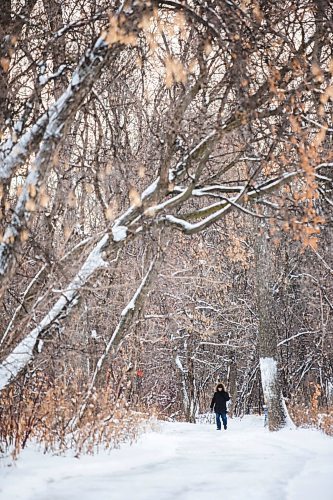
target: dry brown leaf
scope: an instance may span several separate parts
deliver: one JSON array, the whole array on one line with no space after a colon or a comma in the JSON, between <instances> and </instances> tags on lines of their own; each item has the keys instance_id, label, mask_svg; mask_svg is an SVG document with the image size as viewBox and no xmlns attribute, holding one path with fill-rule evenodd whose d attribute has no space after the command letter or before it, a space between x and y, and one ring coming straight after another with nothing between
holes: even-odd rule
<instances>
[{"instance_id":1,"label":"dry brown leaf","mask_svg":"<svg viewBox=\"0 0 333 500\"><path fill-rule=\"evenodd\" d=\"M70 191L67 197L67 203L69 207L74 208L76 207L76 196L74 192L75 191Z\"/></svg>"},{"instance_id":2,"label":"dry brown leaf","mask_svg":"<svg viewBox=\"0 0 333 500\"><path fill-rule=\"evenodd\" d=\"M9 69L10 63L10 62L9 58L6 58L4 57L0 59L0 64L2 68L4 73L7 73Z\"/></svg>"},{"instance_id":3,"label":"dry brown leaf","mask_svg":"<svg viewBox=\"0 0 333 500\"><path fill-rule=\"evenodd\" d=\"M144 165L140 165L138 171L138 175L141 179L145 177L145 169Z\"/></svg>"},{"instance_id":4,"label":"dry brown leaf","mask_svg":"<svg viewBox=\"0 0 333 500\"><path fill-rule=\"evenodd\" d=\"M174 82L179 82L185 84L187 80L187 72L181 61L175 58L167 57L165 61L166 74L165 79L166 88L170 88Z\"/></svg>"},{"instance_id":5,"label":"dry brown leaf","mask_svg":"<svg viewBox=\"0 0 333 500\"><path fill-rule=\"evenodd\" d=\"M30 199L26 202L25 207L25 209L31 212L36 210L36 205L34 201L35 200Z\"/></svg>"},{"instance_id":6,"label":"dry brown leaf","mask_svg":"<svg viewBox=\"0 0 333 500\"><path fill-rule=\"evenodd\" d=\"M134 187L130 189L129 194L129 199L132 206L140 207L142 204L141 197L137 190Z\"/></svg>"},{"instance_id":7,"label":"dry brown leaf","mask_svg":"<svg viewBox=\"0 0 333 500\"><path fill-rule=\"evenodd\" d=\"M23 242L28 240L29 238L29 234L27 230L25 228L22 232L21 230L20 236L20 240Z\"/></svg>"},{"instance_id":8,"label":"dry brown leaf","mask_svg":"<svg viewBox=\"0 0 333 500\"><path fill-rule=\"evenodd\" d=\"M105 216L107 220L112 220L115 216L117 207L115 202L114 201L109 204L110 205L106 208L105 212Z\"/></svg>"},{"instance_id":9,"label":"dry brown leaf","mask_svg":"<svg viewBox=\"0 0 333 500\"><path fill-rule=\"evenodd\" d=\"M94 187L91 183L87 183L85 186L86 193L91 194L94 192Z\"/></svg>"}]
</instances>

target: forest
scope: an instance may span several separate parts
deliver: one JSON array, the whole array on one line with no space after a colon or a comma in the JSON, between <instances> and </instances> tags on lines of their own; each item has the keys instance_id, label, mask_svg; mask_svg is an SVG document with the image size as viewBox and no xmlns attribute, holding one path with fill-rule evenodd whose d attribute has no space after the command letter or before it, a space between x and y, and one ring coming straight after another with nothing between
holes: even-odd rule
<instances>
[{"instance_id":1,"label":"forest","mask_svg":"<svg viewBox=\"0 0 333 500\"><path fill-rule=\"evenodd\" d=\"M48 450L76 449L80 454L100 445L112 447L134 436L142 423L151 417L195 423L199 415L208 412L216 383L223 382L230 394L229 417L262 413L267 407L269 431L280 431L290 419L298 426L311 426L333 435L333 4L327 0L1 0L0 25L0 455L9 452L16 457L32 438Z\"/></svg>"}]
</instances>

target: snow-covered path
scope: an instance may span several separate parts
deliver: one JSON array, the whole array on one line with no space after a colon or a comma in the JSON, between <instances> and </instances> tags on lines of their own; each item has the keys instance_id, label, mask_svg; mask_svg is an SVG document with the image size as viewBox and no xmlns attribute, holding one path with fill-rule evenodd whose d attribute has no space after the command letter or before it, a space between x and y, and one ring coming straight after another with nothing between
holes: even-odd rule
<instances>
[{"instance_id":1,"label":"snow-covered path","mask_svg":"<svg viewBox=\"0 0 333 500\"><path fill-rule=\"evenodd\" d=\"M234 500L333 500L333 439L313 430L286 430L272 434L263 428L262 418L247 417L242 420L237 419L229 420L229 430L220 432L215 430L215 426L206 424L198 425L179 423L162 423L158 431L145 433L136 444L92 457L85 456L80 459L42 455L32 450L25 450L15 467L0 468L0 498L4 500L201 500L209 499Z\"/></svg>"}]
</instances>

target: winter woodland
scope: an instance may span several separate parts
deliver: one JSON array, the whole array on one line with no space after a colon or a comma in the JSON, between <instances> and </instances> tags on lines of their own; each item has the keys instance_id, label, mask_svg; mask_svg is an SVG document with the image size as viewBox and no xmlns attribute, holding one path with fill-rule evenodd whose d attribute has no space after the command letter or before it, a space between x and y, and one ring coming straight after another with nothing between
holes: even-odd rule
<instances>
[{"instance_id":1,"label":"winter woodland","mask_svg":"<svg viewBox=\"0 0 333 500\"><path fill-rule=\"evenodd\" d=\"M215 384L223 381L230 394L229 417L260 414L267 406L269 431L279 431L289 422L333 434L333 6L331 0L150 0L1 0L0 19L0 454L17 457L32 439L47 451L74 450L78 455L94 450L96 446L116 447L126 439L134 439L144 423L152 417L195 423L199 415L208 411Z\"/></svg>"}]
</instances>

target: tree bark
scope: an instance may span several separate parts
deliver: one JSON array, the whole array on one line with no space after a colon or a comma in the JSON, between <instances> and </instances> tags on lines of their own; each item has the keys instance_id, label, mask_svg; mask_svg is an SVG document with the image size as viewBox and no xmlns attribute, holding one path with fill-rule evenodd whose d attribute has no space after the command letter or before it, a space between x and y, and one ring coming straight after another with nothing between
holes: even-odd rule
<instances>
[{"instance_id":1,"label":"tree bark","mask_svg":"<svg viewBox=\"0 0 333 500\"><path fill-rule=\"evenodd\" d=\"M196 415L198 407L198 392L196 383L195 370L193 359L193 350L191 347L191 337L185 334L183 348L183 356L185 363L185 367L180 359L179 354L176 355L175 360L177 366L180 372L181 378L183 397L183 409L186 422L196 423Z\"/></svg>"},{"instance_id":2,"label":"tree bark","mask_svg":"<svg viewBox=\"0 0 333 500\"><path fill-rule=\"evenodd\" d=\"M231 400L228 412L229 410L229 416L232 417L234 413L235 409L235 405L237 400L237 368L236 357L235 353L231 353L231 362L228 368L228 387Z\"/></svg>"},{"instance_id":3,"label":"tree bark","mask_svg":"<svg viewBox=\"0 0 333 500\"><path fill-rule=\"evenodd\" d=\"M278 367L277 346L277 334L272 321L274 310L274 301L272 287L272 283L274 264L271 251L270 242L267 231L267 227L262 226L266 223L261 223L258 228L255 245L255 258L256 264L255 268L256 278L255 282L256 288L256 293L257 311L259 323L258 328L258 336L261 380L265 403L268 407L269 430L272 431L278 430L285 426L287 420L287 416L282 394L279 377Z\"/></svg>"}]
</instances>

